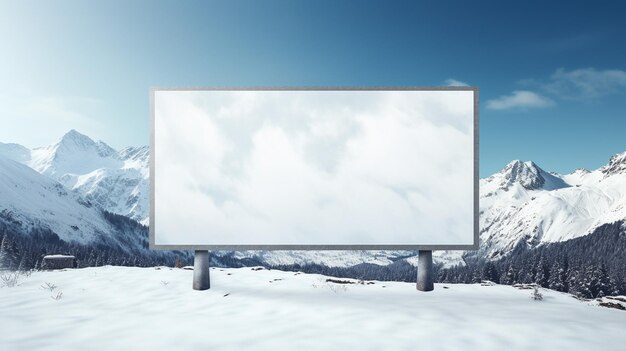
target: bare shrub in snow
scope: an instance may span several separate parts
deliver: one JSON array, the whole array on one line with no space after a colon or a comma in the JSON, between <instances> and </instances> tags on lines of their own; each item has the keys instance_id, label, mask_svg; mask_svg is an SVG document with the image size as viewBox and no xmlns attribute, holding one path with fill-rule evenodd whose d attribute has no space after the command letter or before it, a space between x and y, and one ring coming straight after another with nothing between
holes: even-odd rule
<instances>
[{"instance_id":1,"label":"bare shrub in snow","mask_svg":"<svg viewBox=\"0 0 626 351\"><path fill-rule=\"evenodd\" d=\"M5 272L0 275L0 287L14 287L19 285L20 273L16 271L14 272Z\"/></svg>"},{"instance_id":2,"label":"bare shrub in snow","mask_svg":"<svg viewBox=\"0 0 626 351\"><path fill-rule=\"evenodd\" d=\"M334 293L346 292L348 289L347 285L344 283L335 283L333 279L328 279L318 278L316 281L311 284L313 288L319 288L317 287L327 288L333 292Z\"/></svg>"},{"instance_id":3,"label":"bare shrub in snow","mask_svg":"<svg viewBox=\"0 0 626 351\"><path fill-rule=\"evenodd\" d=\"M59 291L56 295L52 295L51 297L52 299L57 301L61 299L63 295L63 293Z\"/></svg>"},{"instance_id":4,"label":"bare shrub in snow","mask_svg":"<svg viewBox=\"0 0 626 351\"><path fill-rule=\"evenodd\" d=\"M45 282L44 285L41 285L41 288L45 290L49 290L50 292L54 291L57 287L57 286L51 283Z\"/></svg>"},{"instance_id":5,"label":"bare shrub in snow","mask_svg":"<svg viewBox=\"0 0 626 351\"><path fill-rule=\"evenodd\" d=\"M320 278L318 278L310 285L314 288L317 288L323 285L324 284L324 280Z\"/></svg>"},{"instance_id":6,"label":"bare shrub in snow","mask_svg":"<svg viewBox=\"0 0 626 351\"><path fill-rule=\"evenodd\" d=\"M348 289L347 285L328 284L327 283L328 288L333 292L335 293L346 292L348 291Z\"/></svg>"},{"instance_id":7,"label":"bare shrub in snow","mask_svg":"<svg viewBox=\"0 0 626 351\"><path fill-rule=\"evenodd\" d=\"M543 294L539 291L539 287L538 285L534 285L533 287L533 291L531 296L535 301L539 301L543 300Z\"/></svg>"},{"instance_id":8,"label":"bare shrub in snow","mask_svg":"<svg viewBox=\"0 0 626 351\"><path fill-rule=\"evenodd\" d=\"M186 265L185 264L181 259L177 257L175 261L175 268L182 268Z\"/></svg>"}]
</instances>

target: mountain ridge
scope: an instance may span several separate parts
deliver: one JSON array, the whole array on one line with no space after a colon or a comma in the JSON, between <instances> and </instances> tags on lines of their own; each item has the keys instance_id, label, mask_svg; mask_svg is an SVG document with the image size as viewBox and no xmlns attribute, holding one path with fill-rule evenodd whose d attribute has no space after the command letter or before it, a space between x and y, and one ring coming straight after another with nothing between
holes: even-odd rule
<instances>
[{"instance_id":1,"label":"mountain ridge","mask_svg":"<svg viewBox=\"0 0 626 351\"><path fill-rule=\"evenodd\" d=\"M548 243L568 240L589 234L600 225L626 219L626 152L613 155L605 165L595 170L578 169L568 174L562 175L544 170L532 161L512 160L500 171L480 180L480 250L476 253L436 251L435 258L447 266L461 263L463 254L477 255L490 259L500 258L521 244L533 248ZM55 144L30 150L18 144L0 144L0 155L28 166L45 176L58 182L81 201L111 212L129 217L144 224L148 224L149 174L149 146L129 147L116 150L101 141L95 141L75 130L70 130ZM408 256L407 252L387 252L387 257L381 252L373 253L375 257L364 259L368 253L358 252L355 257L338 257L347 253L341 253L335 258L310 252L296 252L292 254L259 252L250 251L235 254L237 258L256 257L269 262L285 264L300 262L310 262L321 263L321 259L337 265L345 265L360 260L384 265L396 259ZM409 258L409 262L414 263L415 259Z\"/></svg>"},{"instance_id":2,"label":"mountain ridge","mask_svg":"<svg viewBox=\"0 0 626 351\"><path fill-rule=\"evenodd\" d=\"M549 174L530 161L521 166L519 162L514 161L497 173L480 181L480 205L481 251L487 258L496 258L508 252L521 242L525 242L528 248L551 242L564 241L586 235L601 225L626 219L626 172L622 172L621 164L626 153L612 156L608 164L593 171L577 170L567 175Z\"/></svg>"},{"instance_id":3,"label":"mountain ridge","mask_svg":"<svg viewBox=\"0 0 626 351\"><path fill-rule=\"evenodd\" d=\"M0 154L26 165L40 173L57 181L67 188L88 201L110 212L127 216L145 225L148 221L148 208L149 174L148 170L149 152L149 146L127 147L120 150L115 150L103 141L96 141L73 129L64 134L57 143L47 146L28 149L18 144L0 144Z\"/></svg>"}]
</instances>

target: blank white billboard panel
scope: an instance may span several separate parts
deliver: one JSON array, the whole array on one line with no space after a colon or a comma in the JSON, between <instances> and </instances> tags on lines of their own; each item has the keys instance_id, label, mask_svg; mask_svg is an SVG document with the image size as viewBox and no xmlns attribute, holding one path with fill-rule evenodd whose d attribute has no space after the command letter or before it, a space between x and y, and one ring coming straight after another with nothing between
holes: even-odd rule
<instances>
[{"instance_id":1,"label":"blank white billboard panel","mask_svg":"<svg viewBox=\"0 0 626 351\"><path fill-rule=\"evenodd\" d=\"M471 87L433 90L315 90L156 90L152 91L153 125L151 147L151 248L277 248L295 249L352 248L471 248L477 245L475 219L476 195L476 90Z\"/></svg>"}]
</instances>

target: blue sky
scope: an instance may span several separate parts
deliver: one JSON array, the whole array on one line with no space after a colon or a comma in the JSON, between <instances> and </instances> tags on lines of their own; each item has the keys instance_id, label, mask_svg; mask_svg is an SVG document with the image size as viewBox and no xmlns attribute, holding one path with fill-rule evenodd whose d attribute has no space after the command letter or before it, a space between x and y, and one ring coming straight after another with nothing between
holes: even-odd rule
<instances>
[{"instance_id":1,"label":"blue sky","mask_svg":"<svg viewBox=\"0 0 626 351\"><path fill-rule=\"evenodd\" d=\"M150 86L262 86L444 85L456 80L481 88L481 177L497 171L512 159L533 160L546 169L566 173L578 167L598 168L614 153L626 151L626 20L626 3L615 1L577 2L492 2L308 1L43 1L0 1L0 142L16 142L32 147L52 143L71 127L116 147L147 144L149 119L148 91Z\"/></svg>"}]
</instances>

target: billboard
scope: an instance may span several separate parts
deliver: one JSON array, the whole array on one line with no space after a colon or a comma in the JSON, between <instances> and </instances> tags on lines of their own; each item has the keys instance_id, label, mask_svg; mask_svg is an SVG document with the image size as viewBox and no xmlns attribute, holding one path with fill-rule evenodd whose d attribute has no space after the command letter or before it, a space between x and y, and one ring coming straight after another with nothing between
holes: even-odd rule
<instances>
[{"instance_id":1,"label":"billboard","mask_svg":"<svg viewBox=\"0 0 626 351\"><path fill-rule=\"evenodd\" d=\"M152 89L150 247L154 249L421 249L476 249L478 244L478 89L469 87L420 88L310 88Z\"/></svg>"}]
</instances>

